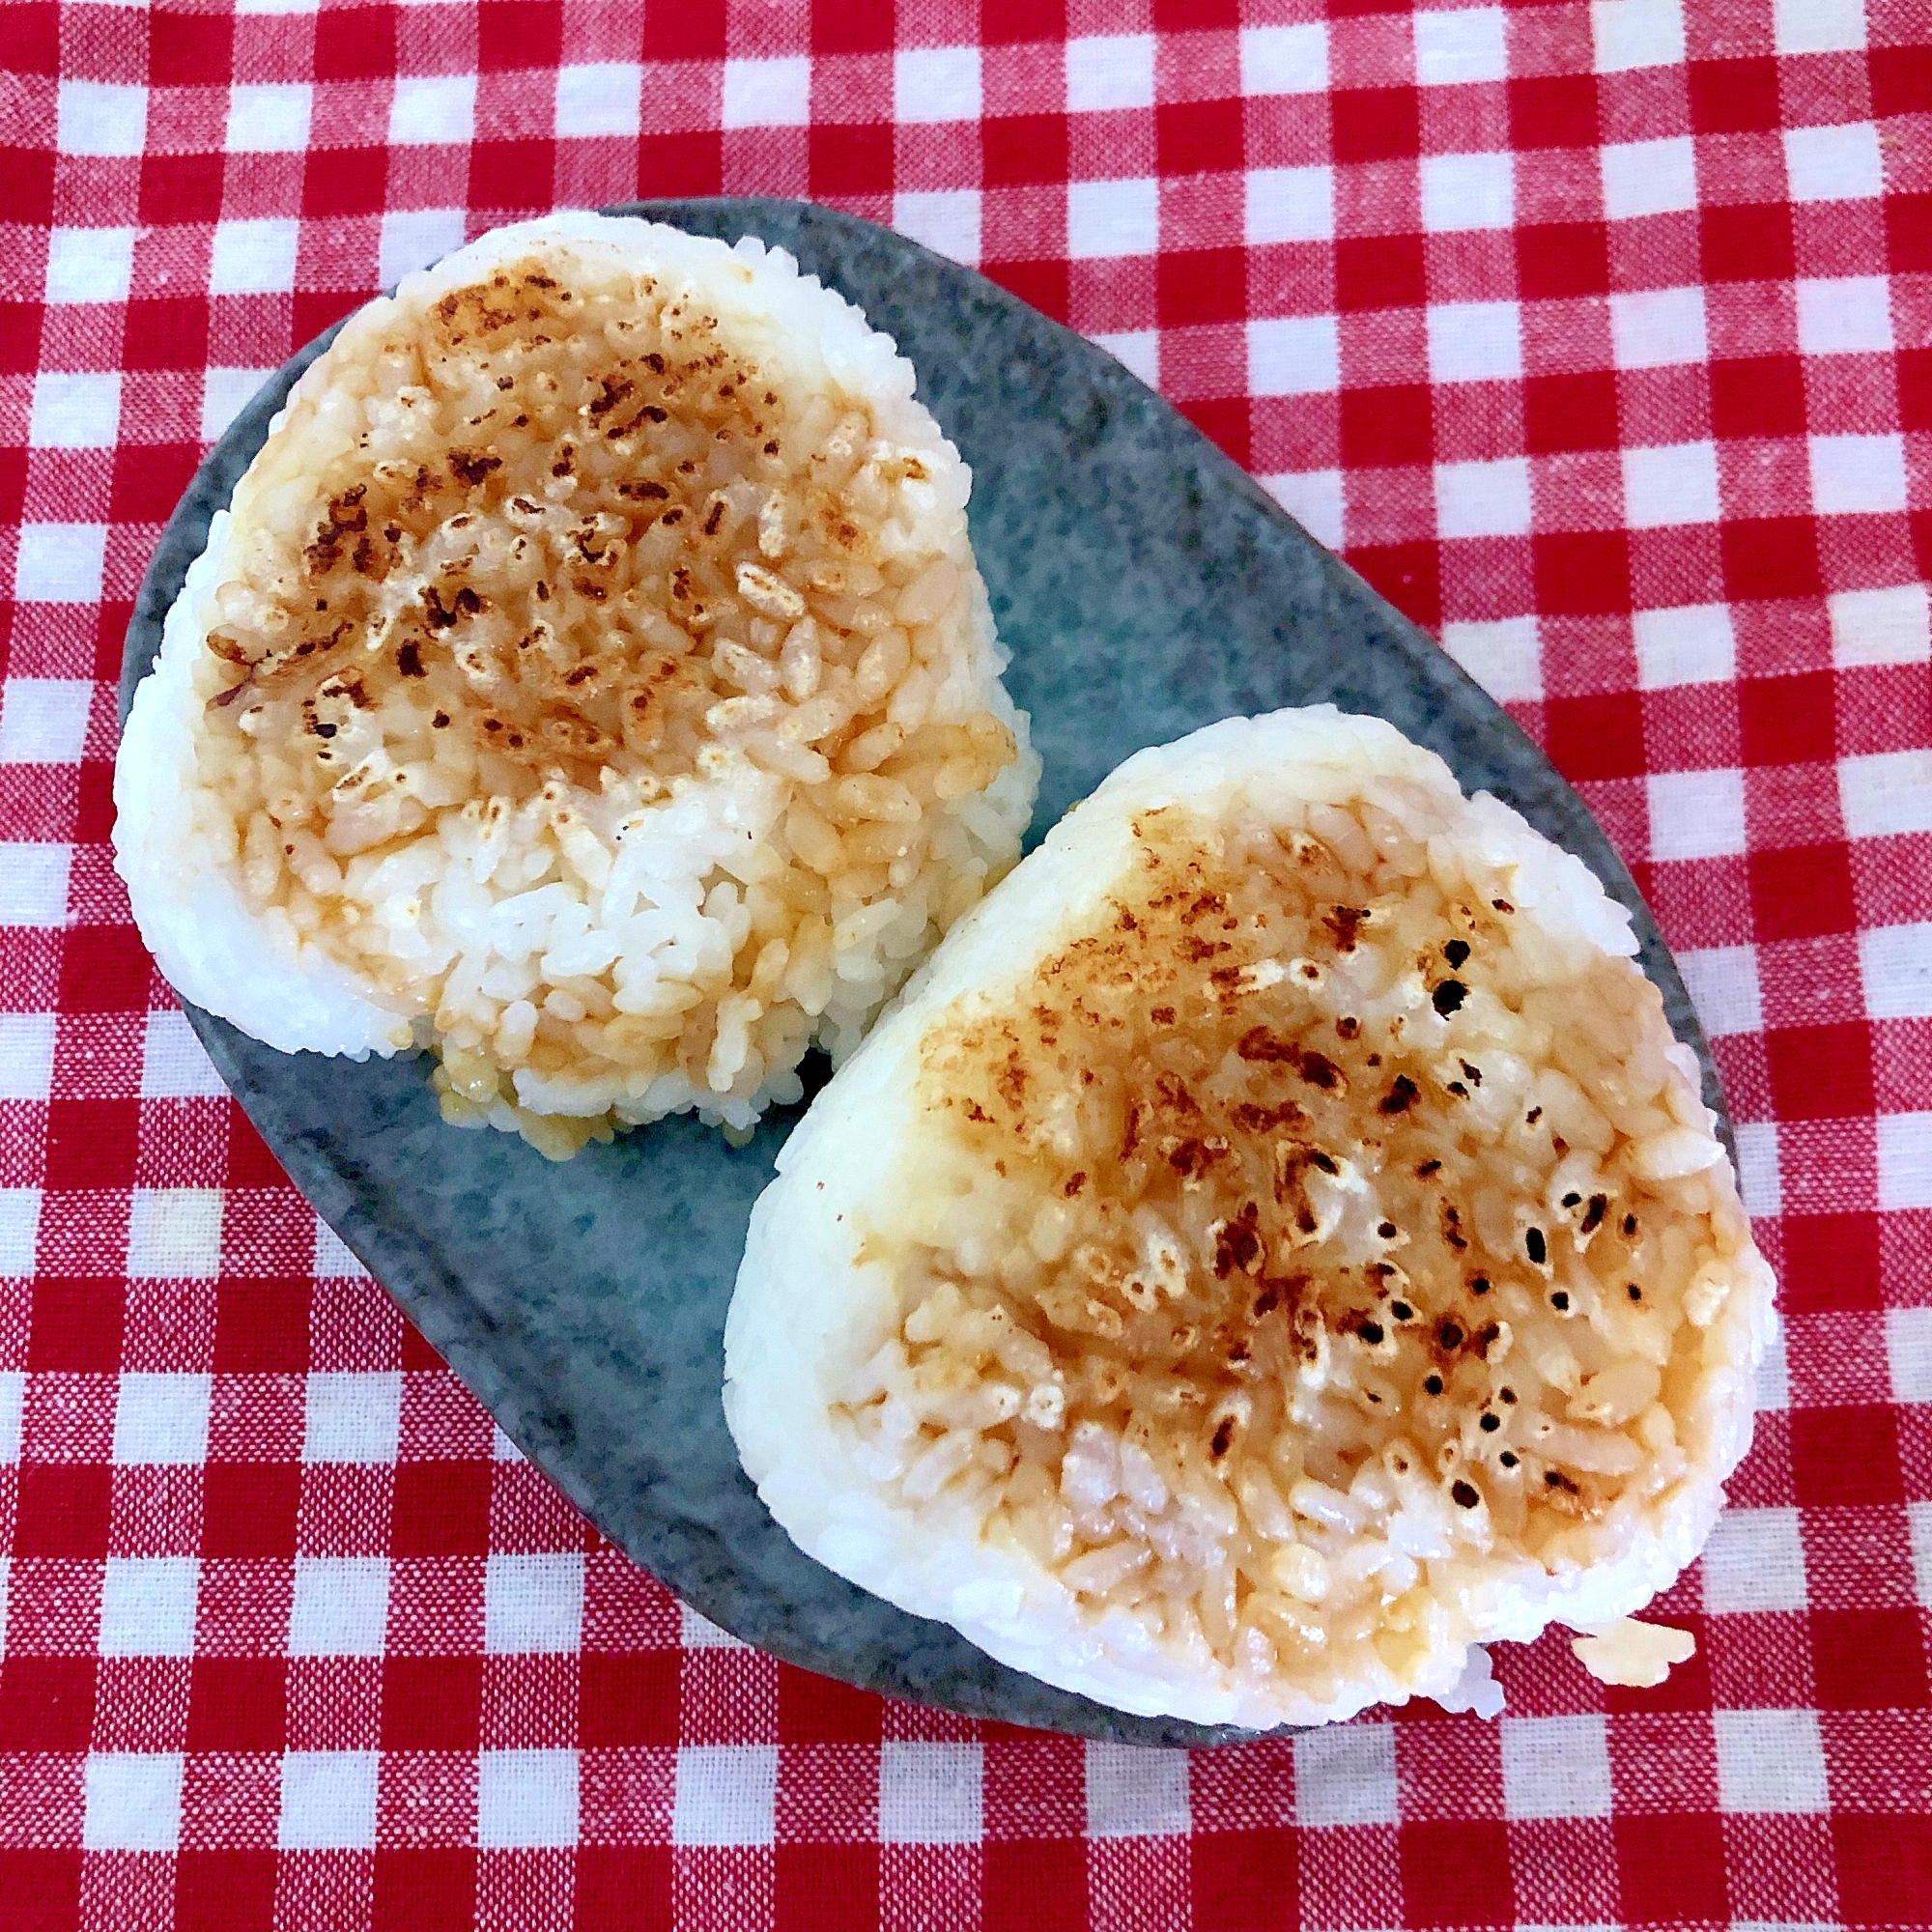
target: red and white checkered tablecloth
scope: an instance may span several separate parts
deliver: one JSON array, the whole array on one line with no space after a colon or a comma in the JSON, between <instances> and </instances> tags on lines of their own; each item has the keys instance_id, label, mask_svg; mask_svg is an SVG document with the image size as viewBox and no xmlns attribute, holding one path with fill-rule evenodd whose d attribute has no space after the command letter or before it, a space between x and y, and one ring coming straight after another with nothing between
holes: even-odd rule
<instances>
[{"instance_id":1,"label":"red and white checkered tablecloth","mask_svg":"<svg viewBox=\"0 0 1932 1932\"><path fill-rule=\"evenodd\" d=\"M0 9L0 1927L439 1932L439 1928L1172 1928L1932 1923L1932 716L1925 577L1932 553L1932 15L1923 0L1586 0L1405 9L1391 0L479 0L420 8L292 0L138 8L17 0ZM1490 686L1580 786L1648 892L1717 1042L1761 1241L1781 1271L1787 1340L1764 1378L1758 1438L1708 1553L1660 1606L1700 1648L1660 1690L1605 1690L1556 1635L1497 1657L1510 1713L1495 1724L1413 1708L1287 1742L1190 1754L1086 1745L888 1704L778 1665L713 1631L582 1527L315 1220L225 1094L136 939L107 860L115 677L140 571L197 458L268 369L381 285L490 225L554 207L724 190L809 196L901 227L1096 337L1161 389Z\"/></svg>"}]
</instances>

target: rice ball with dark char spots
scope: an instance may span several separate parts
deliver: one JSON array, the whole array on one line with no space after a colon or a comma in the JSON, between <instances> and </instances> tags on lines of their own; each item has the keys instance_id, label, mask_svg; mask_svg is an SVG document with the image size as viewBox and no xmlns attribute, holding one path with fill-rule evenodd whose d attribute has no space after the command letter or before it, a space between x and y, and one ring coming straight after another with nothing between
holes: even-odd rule
<instances>
[{"instance_id":1,"label":"rice ball with dark char spots","mask_svg":"<svg viewBox=\"0 0 1932 1932\"><path fill-rule=\"evenodd\" d=\"M810 1554L908 1609L949 1622L1006 1662L1123 1709L1259 1727L1321 1721L1419 1693L1483 1711L1498 1707L1483 1642L1532 1637L1552 1621L1599 1634L1592 1667L1638 1677L1684 1649L1679 1634L1624 1623L1698 1553L1751 1429L1753 1368L1772 1331L1771 1289L1690 1053L1673 1039L1622 912L1584 867L1382 723L1322 709L1227 722L1128 760L945 942L905 1000L813 1104L756 1208L727 1328L726 1409L746 1465L778 1520Z\"/></svg>"}]
</instances>

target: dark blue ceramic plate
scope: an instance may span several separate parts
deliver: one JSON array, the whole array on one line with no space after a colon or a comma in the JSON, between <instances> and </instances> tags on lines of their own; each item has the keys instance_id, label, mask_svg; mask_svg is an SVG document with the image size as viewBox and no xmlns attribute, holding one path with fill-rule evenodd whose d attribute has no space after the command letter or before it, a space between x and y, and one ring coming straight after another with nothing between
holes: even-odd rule
<instances>
[{"instance_id":1,"label":"dark blue ceramic plate","mask_svg":"<svg viewBox=\"0 0 1932 1932\"><path fill-rule=\"evenodd\" d=\"M797 1110L774 1115L744 1150L687 1121L668 1121L554 1167L514 1138L443 1126L419 1060L363 1065L278 1054L208 1015L189 1013L216 1065L292 1178L525 1451L605 1533L716 1624L790 1662L853 1684L974 1715L1127 1742L1203 1744L1229 1734L1119 1714L1003 1668L945 1626L909 1617L803 1556L766 1514L739 1467L721 1406L723 1326L749 1214ZM1680 979L1625 868L1581 803L1513 723L1423 635L1286 517L1245 474L1116 361L976 274L867 222L793 201L728 199L640 204L618 211L725 239L756 233L859 304L916 363L923 397L973 468L972 534L1012 664L1009 681L1045 762L1035 838L1127 754L1226 716L1324 700L1384 717L1445 758L1466 789L1491 788L1587 863L1631 911L1675 1029L1703 1058L1707 1098L1719 1104L1717 1079ZM240 416L204 465L162 537L127 639L122 707L155 657L166 610L288 389L329 338L298 355Z\"/></svg>"}]
</instances>

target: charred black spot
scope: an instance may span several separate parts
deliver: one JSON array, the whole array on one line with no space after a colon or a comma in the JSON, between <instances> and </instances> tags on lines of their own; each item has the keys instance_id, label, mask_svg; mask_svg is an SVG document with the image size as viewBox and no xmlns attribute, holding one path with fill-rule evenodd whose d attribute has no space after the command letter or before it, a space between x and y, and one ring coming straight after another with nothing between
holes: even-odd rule
<instances>
[{"instance_id":1,"label":"charred black spot","mask_svg":"<svg viewBox=\"0 0 1932 1932\"><path fill-rule=\"evenodd\" d=\"M1379 1112L1386 1116L1396 1116L1406 1112L1419 1096L1419 1089L1406 1075L1397 1075L1389 1093L1379 1103Z\"/></svg>"},{"instance_id":2,"label":"charred black spot","mask_svg":"<svg viewBox=\"0 0 1932 1932\"><path fill-rule=\"evenodd\" d=\"M452 449L449 453L449 460L452 470L465 483L473 486L479 484L493 471L502 467L500 458L473 452Z\"/></svg>"},{"instance_id":3,"label":"charred black spot","mask_svg":"<svg viewBox=\"0 0 1932 1932\"><path fill-rule=\"evenodd\" d=\"M1479 1493L1471 1484L1464 1480L1459 1480L1452 1485L1451 1493L1453 1500L1463 1509L1475 1509L1480 1501Z\"/></svg>"},{"instance_id":4,"label":"charred black spot","mask_svg":"<svg viewBox=\"0 0 1932 1932\"><path fill-rule=\"evenodd\" d=\"M1442 949L1444 958L1452 969L1460 969L1469 956L1471 950L1467 942L1457 938L1446 943Z\"/></svg>"},{"instance_id":5,"label":"charred black spot","mask_svg":"<svg viewBox=\"0 0 1932 1932\"><path fill-rule=\"evenodd\" d=\"M1451 979L1439 983L1432 992L1432 1002L1438 1013L1446 1017L1460 1009L1466 997L1467 989L1459 980Z\"/></svg>"}]
</instances>

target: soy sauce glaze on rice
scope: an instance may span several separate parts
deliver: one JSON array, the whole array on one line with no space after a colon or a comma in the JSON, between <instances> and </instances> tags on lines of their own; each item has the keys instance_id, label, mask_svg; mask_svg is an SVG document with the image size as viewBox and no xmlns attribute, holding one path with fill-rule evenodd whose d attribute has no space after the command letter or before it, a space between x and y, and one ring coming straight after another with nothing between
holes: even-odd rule
<instances>
[{"instance_id":1,"label":"soy sauce glaze on rice","mask_svg":"<svg viewBox=\"0 0 1932 1932\"><path fill-rule=\"evenodd\" d=\"M911 396L910 372L842 301L798 277L787 259L581 216L465 253L476 263L362 312L309 375L238 498L233 542L211 592L197 692L199 822L258 922L347 969L363 996L437 1045L445 1115L517 1129L558 1156L610 1128L687 1107L742 1131L768 1099L796 1097L795 1065L814 1036L842 1057L912 963L1015 857L1036 771L1004 691L984 595L965 535L965 469Z\"/></svg>"}]
</instances>

